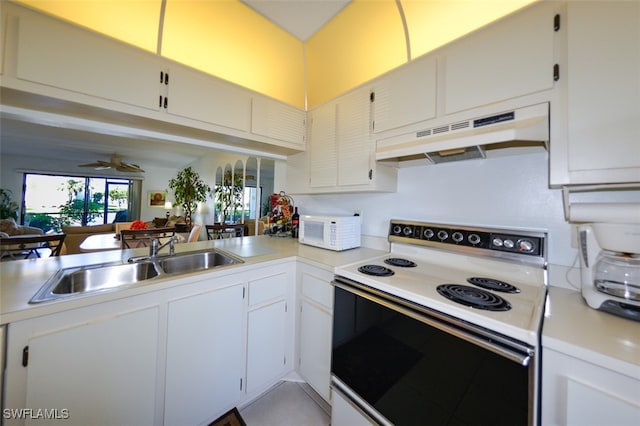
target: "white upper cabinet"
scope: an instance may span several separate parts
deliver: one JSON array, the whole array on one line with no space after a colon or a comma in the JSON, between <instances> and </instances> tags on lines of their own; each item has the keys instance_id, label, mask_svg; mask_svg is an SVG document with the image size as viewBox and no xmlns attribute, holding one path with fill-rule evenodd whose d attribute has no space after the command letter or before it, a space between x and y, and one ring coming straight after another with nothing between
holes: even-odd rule
<instances>
[{"instance_id":1,"label":"white upper cabinet","mask_svg":"<svg viewBox=\"0 0 640 426\"><path fill-rule=\"evenodd\" d=\"M9 14L7 19L9 30L15 37L8 41L6 52L12 54L10 59L5 56L5 74L11 73L17 80L4 81L3 86L9 85L19 90L23 89L54 97L62 97L72 101L94 103L107 100L152 110L158 110L159 80L159 58L155 55L86 30L21 9L17 16ZM34 83L45 86L36 89L25 86L23 82ZM92 98L83 97L79 95L87 95ZM58 91L51 89L63 89Z\"/></svg>"},{"instance_id":2,"label":"white upper cabinet","mask_svg":"<svg viewBox=\"0 0 640 426\"><path fill-rule=\"evenodd\" d=\"M248 90L179 64L172 63L167 70L169 76L167 84L167 104L166 111L170 114L182 117L191 120L195 120L246 132L250 131L251 123L251 92Z\"/></svg>"},{"instance_id":3,"label":"white upper cabinet","mask_svg":"<svg viewBox=\"0 0 640 426\"><path fill-rule=\"evenodd\" d=\"M539 4L512 15L454 42L443 49L445 64L444 93L444 106L446 115L550 89L554 82L554 28L555 4Z\"/></svg>"},{"instance_id":4,"label":"white upper cabinet","mask_svg":"<svg viewBox=\"0 0 640 426\"><path fill-rule=\"evenodd\" d=\"M560 119L551 125L562 123L551 143L551 155L550 178L552 185L640 182L640 3L636 1L610 1L606 2L568 2L567 33L567 43L566 108L562 109Z\"/></svg>"},{"instance_id":5,"label":"white upper cabinet","mask_svg":"<svg viewBox=\"0 0 640 426\"><path fill-rule=\"evenodd\" d=\"M370 129L370 92L367 87L363 87L322 105L309 112L309 125L308 156L300 157L308 162L309 178L309 191L318 193L370 191L395 191L397 187L397 172L395 168L376 163L375 158L375 146ZM299 186L291 185L297 190Z\"/></svg>"},{"instance_id":6,"label":"white upper cabinet","mask_svg":"<svg viewBox=\"0 0 640 426\"><path fill-rule=\"evenodd\" d=\"M337 161L336 138L336 102L329 102L309 112L308 125L310 126L308 146L309 158L309 183L311 188L335 187L337 184Z\"/></svg>"},{"instance_id":7,"label":"white upper cabinet","mask_svg":"<svg viewBox=\"0 0 640 426\"><path fill-rule=\"evenodd\" d=\"M374 81L372 88L372 112L373 120L372 129L373 133L378 133L436 117L436 93L437 59L432 56L423 56Z\"/></svg>"},{"instance_id":8,"label":"white upper cabinet","mask_svg":"<svg viewBox=\"0 0 640 426\"><path fill-rule=\"evenodd\" d=\"M293 147L304 148L305 144L305 125L306 115L305 111L264 96L254 94L252 100L252 108L251 133L291 144Z\"/></svg>"}]
</instances>

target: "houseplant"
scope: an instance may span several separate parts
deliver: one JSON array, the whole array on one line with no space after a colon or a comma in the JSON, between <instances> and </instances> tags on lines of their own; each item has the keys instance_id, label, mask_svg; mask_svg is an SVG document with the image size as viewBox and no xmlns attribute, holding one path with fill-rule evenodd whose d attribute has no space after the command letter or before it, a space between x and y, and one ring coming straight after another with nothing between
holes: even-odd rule
<instances>
[{"instance_id":1,"label":"houseplant","mask_svg":"<svg viewBox=\"0 0 640 426\"><path fill-rule=\"evenodd\" d=\"M224 173L222 185L217 185L215 188L216 213L220 214L220 222L225 223L229 220L236 220L237 218L238 209L242 207L243 185L243 180L242 176L236 175L232 175L231 170L228 170Z\"/></svg>"},{"instance_id":2,"label":"houseplant","mask_svg":"<svg viewBox=\"0 0 640 426\"><path fill-rule=\"evenodd\" d=\"M12 190L0 189L0 219L7 219L12 218L17 221L18 215L19 206L16 202L12 201Z\"/></svg>"},{"instance_id":3,"label":"houseplant","mask_svg":"<svg viewBox=\"0 0 640 426\"><path fill-rule=\"evenodd\" d=\"M198 173L189 166L178 172L177 176L169 180L169 188L173 191L176 204L181 206L184 210L186 223L191 225L191 218L192 214L196 209L199 202L205 202L208 196L212 191L211 187L203 180L200 177Z\"/></svg>"}]
</instances>

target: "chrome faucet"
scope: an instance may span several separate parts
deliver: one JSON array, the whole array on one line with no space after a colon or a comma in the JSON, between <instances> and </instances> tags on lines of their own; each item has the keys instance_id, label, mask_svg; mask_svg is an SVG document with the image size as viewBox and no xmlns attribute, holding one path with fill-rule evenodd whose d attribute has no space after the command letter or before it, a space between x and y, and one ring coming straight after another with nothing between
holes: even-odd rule
<instances>
[{"instance_id":1,"label":"chrome faucet","mask_svg":"<svg viewBox=\"0 0 640 426\"><path fill-rule=\"evenodd\" d=\"M168 241L163 244L160 244L160 240L157 238L151 238L151 244L149 248L149 257L153 258L158 256L158 252L163 248L169 244L169 255L174 255L175 251L174 242L179 238L175 236L171 236Z\"/></svg>"}]
</instances>

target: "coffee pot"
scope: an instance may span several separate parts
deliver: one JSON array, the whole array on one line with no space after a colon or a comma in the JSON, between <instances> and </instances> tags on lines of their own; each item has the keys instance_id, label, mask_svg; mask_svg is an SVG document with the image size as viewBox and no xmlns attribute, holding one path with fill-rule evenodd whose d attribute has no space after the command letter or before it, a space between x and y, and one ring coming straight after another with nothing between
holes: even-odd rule
<instances>
[{"instance_id":1,"label":"coffee pot","mask_svg":"<svg viewBox=\"0 0 640 426\"><path fill-rule=\"evenodd\" d=\"M580 246L581 276L581 288L582 296L590 307L635 320L640 321L640 224L596 223L591 223L578 226Z\"/></svg>"}]
</instances>

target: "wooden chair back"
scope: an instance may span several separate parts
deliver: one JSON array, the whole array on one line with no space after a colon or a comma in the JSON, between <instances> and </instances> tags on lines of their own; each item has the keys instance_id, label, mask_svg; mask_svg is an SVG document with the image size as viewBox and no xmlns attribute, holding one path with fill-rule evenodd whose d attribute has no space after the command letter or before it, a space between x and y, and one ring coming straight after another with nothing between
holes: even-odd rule
<instances>
[{"instance_id":1,"label":"wooden chair back","mask_svg":"<svg viewBox=\"0 0 640 426\"><path fill-rule=\"evenodd\" d=\"M66 236L63 232L58 234L34 235L21 235L4 238L0 238L0 252L4 258L6 255L12 259L26 259L34 255L39 259L41 256L40 250L46 249L50 250L50 256L59 256Z\"/></svg>"},{"instance_id":2,"label":"wooden chair back","mask_svg":"<svg viewBox=\"0 0 640 426\"><path fill-rule=\"evenodd\" d=\"M162 228L156 228L140 230L121 230L120 235L121 245L122 249L128 249L144 247L149 247L151 244L151 240L155 238L159 239L163 239L166 237L173 237L175 234L175 227L164 227Z\"/></svg>"},{"instance_id":3,"label":"wooden chair back","mask_svg":"<svg viewBox=\"0 0 640 426\"><path fill-rule=\"evenodd\" d=\"M233 237L241 237L245 235L245 230L246 226L243 224L216 224L212 225L205 225L208 240L212 240Z\"/></svg>"},{"instance_id":4,"label":"wooden chair back","mask_svg":"<svg viewBox=\"0 0 640 426\"><path fill-rule=\"evenodd\" d=\"M187 243L195 242L198 241L200 233L201 233L202 225L198 224L194 224L191 229L191 230L187 239Z\"/></svg>"}]
</instances>

